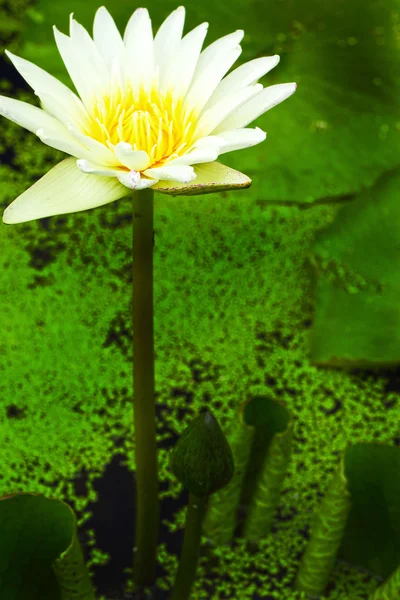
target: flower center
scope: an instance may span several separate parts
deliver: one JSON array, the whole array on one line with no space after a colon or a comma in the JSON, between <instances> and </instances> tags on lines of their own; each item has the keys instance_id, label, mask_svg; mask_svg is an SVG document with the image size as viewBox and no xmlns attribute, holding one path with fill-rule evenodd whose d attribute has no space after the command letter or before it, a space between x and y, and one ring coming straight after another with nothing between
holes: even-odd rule
<instances>
[{"instance_id":1,"label":"flower center","mask_svg":"<svg viewBox=\"0 0 400 600\"><path fill-rule=\"evenodd\" d=\"M96 100L93 104L89 113L90 120L85 126L85 134L106 145L111 149L120 142L126 142L131 144L134 150L142 150L148 153L152 167L160 166L173 159L184 154L196 139L196 128L198 115L195 109L187 110L183 98L175 99L170 91L161 95L157 87L153 85L149 92L142 87L134 91L128 85L125 90L114 88L112 93Z\"/></svg>"}]
</instances>

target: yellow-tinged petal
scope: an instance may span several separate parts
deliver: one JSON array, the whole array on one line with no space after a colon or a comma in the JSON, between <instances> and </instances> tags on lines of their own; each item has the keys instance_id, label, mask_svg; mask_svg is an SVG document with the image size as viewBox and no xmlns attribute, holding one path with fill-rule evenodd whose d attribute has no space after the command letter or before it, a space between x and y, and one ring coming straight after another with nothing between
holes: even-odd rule
<instances>
[{"instance_id":1,"label":"yellow-tinged petal","mask_svg":"<svg viewBox=\"0 0 400 600\"><path fill-rule=\"evenodd\" d=\"M90 58L85 56L80 49L79 44L73 43L72 39L58 30L56 26L53 26L53 30L57 47L66 68L74 85L86 108L90 109L96 94L102 90L102 84L99 76L95 70L89 66Z\"/></svg>"},{"instance_id":2,"label":"yellow-tinged petal","mask_svg":"<svg viewBox=\"0 0 400 600\"><path fill-rule=\"evenodd\" d=\"M205 163L194 166L194 170L196 174L196 179L191 183L180 183L169 181L160 181L152 187L159 192L169 194L174 196L179 195L194 195L246 188L250 187L252 182L250 178L238 171L216 162Z\"/></svg>"},{"instance_id":3,"label":"yellow-tinged petal","mask_svg":"<svg viewBox=\"0 0 400 600\"><path fill-rule=\"evenodd\" d=\"M79 121L84 121L87 117L85 109L79 97L60 81L33 63L15 55L6 49L5 53L12 62L21 75L33 89L38 96L42 99L43 93L48 97L52 97L62 106L63 114L66 118L60 118L60 114L56 114L50 109L51 113L65 123L69 120L75 119Z\"/></svg>"},{"instance_id":4,"label":"yellow-tinged petal","mask_svg":"<svg viewBox=\"0 0 400 600\"><path fill-rule=\"evenodd\" d=\"M44 128L57 131L61 136L64 132L69 139L68 129L60 123L60 121L45 111L28 103L3 96L0 96L0 115L5 117L35 134L38 128Z\"/></svg>"},{"instance_id":5,"label":"yellow-tinged petal","mask_svg":"<svg viewBox=\"0 0 400 600\"><path fill-rule=\"evenodd\" d=\"M119 142L114 149L115 153L121 164L131 170L136 170L141 171L149 168L150 163L150 159L148 154L144 151L135 151L132 149L132 145L125 142Z\"/></svg>"},{"instance_id":6,"label":"yellow-tinged petal","mask_svg":"<svg viewBox=\"0 0 400 600\"><path fill-rule=\"evenodd\" d=\"M8 206L3 215L3 223L12 224L25 222L40 218L82 211L104 205L128 195L130 191L116 179L112 178L85 174L77 167L75 158L67 158L59 163L34 184L24 192Z\"/></svg>"}]
</instances>

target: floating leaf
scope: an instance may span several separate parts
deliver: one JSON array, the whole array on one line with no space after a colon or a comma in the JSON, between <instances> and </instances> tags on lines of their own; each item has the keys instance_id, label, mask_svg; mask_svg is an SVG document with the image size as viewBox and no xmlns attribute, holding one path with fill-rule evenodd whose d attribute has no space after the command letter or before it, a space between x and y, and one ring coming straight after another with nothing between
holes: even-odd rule
<instances>
[{"instance_id":1,"label":"floating leaf","mask_svg":"<svg viewBox=\"0 0 400 600\"><path fill-rule=\"evenodd\" d=\"M0 499L0 581L1 597L5 600L69 600L95 600L94 591L84 561L77 534L76 518L71 508L60 500L50 499L34 494L24 493L6 496Z\"/></svg>"},{"instance_id":2,"label":"floating leaf","mask_svg":"<svg viewBox=\"0 0 400 600\"><path fill-rule=\"evenodd\" d=\"M313 364L346 367L364 367L392 365L400 363L400 302L400 271L398 267L400 259L400 204L399 199L400 171L396 170L382 176L375 186L359 195L356 200L341 208L334 222L318 234L311 260L318 274L314 323L311 341L311 359Z\"/></svg>"},{"instance_id":3,"label":"floating leaf","mask_svg":"<svg viewBox=\"0 0 400 600\"><path fill-rule=\"evenodd\" d=\"M301 2L271 3L266 11L264 0L254 0L246 13L242 27L247 32L242 44L246 52L246 37L251 35L251 58L277 54L281 56L280 64L260 81L266 86L284 81L296 81L299 87L290 101L267 112L251 124L267 132L266 142L250 150L228 153L224 163L251 176L253 193L262 201L294 200L299 203L310 204L321 198L339 196L360 191L363 187L372 185L382 173L397 166L400 147L398 100L400 89L397 65L400 60L398 37L400 14L398 1L352 0L348 2L322 2L318 0L305 0ZM254 13L259 24L251 23L247 13Z\"/></svg>"}]
</instances>

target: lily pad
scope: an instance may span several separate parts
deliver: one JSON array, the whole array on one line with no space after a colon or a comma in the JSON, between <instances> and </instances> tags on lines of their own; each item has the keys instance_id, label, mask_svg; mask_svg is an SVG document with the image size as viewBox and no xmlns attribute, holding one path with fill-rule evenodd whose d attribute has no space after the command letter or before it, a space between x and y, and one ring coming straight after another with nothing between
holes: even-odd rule
<instances>
[{"instance_id":1,"label":"lily pad","mask_svg":"<svg viewBox=\"0 0 400 600\"><path fill-rule=\"evenodd\" d=\"M61 501L34 494L25 493L6 496L0 499L0 586L2 598L9 600L66 600L95 600L94 591L90 581L77 535L76 518L71 508Z\"/></svg>"},{"instance_id":2,"label":"lily pad","mask_svg":"<svg viewBox=\"0 0 400 600\"><path fill-rule=\"evenodd\" d=\"M400 170L395 170L382 176L373 188L360 194L356 200L341 208L334 222L327 228L318 233L311 259L318 276L314 322L311 340L311 359L314 364L347 367L375 367L392 365L400 363L400 307L399 303L400 285L400 273L398 267L400 256L400 204L399 200Z\"/></svg>"}]
</instances>

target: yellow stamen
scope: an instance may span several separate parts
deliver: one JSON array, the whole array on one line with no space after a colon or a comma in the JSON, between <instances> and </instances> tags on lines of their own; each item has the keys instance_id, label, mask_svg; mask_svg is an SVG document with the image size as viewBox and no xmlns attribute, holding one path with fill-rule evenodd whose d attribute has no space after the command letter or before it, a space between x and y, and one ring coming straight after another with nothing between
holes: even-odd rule
<instances>
[{"instance_id":1,"label":"yellow stamen","mask_svg":"<svg viewBox=\"0 0 400 600\"><path fill-rule=\"evenodd\" d=\"M199 113L194 109L188 110L183 98L177 98L169 91L163 94L159 92L155 81L152 87L148 92L142 85L138 90L133 91L131 86L127 86L123 89L117 87L108 95L95 101L89 113L89 118L84 128L85 134L108 146L108 142L115 145L122 141L130 143L134 150L145 150L151 158L151 167L159 167L172 159L182 155L199 137L197 130L197 124Z\"/></svg>"}]
</instances>

